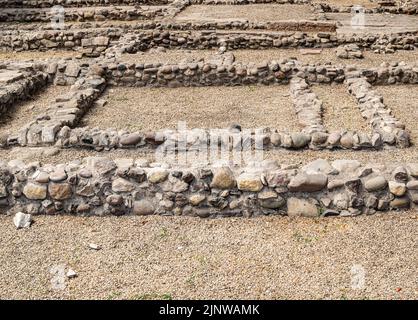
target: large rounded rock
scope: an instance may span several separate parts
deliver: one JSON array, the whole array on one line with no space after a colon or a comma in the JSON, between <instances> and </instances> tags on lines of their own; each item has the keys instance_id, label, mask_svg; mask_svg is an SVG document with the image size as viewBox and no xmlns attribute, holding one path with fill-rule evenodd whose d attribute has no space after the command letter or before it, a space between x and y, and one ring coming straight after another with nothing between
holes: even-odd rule
<instances>
[{"instance_id":1,"label":"large rounded rock","mask_svg":"<svg viewBox=\"0 0 418 320\"><path fill-rule=\"evenodd\" d=\"M291 138L293 143L293 147L297 149L302 148L308 145L311 140L311 138L310 136L303 133L295 133L291 135Z\"/></svg>"},{"instance_id":2,"label":"large rounded rock","mask_svg":"<svg viewBox=\"0 0 418 320\"><path fill-rule=\"evenodd\" d=\"M389 184L389 188L390 192L396 196L403 196L406 192L406 185L403 183L395 181L390 181Z\"/></svg>"},{"instance_id":3,"label":"large rounded rock","mask_svg":"<svg viewBox=\"0 0 418 320\"><path fill-rule=\"evenodd\" d=\"M233 173L229 167L223 167L216 169L212 180L211 185L212 188L221 189L231 189L235 187L236 185L236 181Z\"/></svg>"},{"instance_id":4,"label":"large rounded rock","mask_svg":"<svg viewBox=\"0 0 418 320\"><path fill-rule=\"evenodd\" d=\"M239 189L243 191L256 192L260 191L263 187L263 185L261 181L259 176L252 174L244 173L239 176L237 180L238 188Z\"/></svg>"},{"instance_id":5,"label":"large rounded rock","mask_svg":"<svg viewBox=\"0 0 418 320\"><path fill-rule=\"evenodd\" d=\"M191 205L196 206L203 202L206 198L206 196L202 194L194 194L190 196L189 199L190 204L193 204Z\"/></svg>"},{"instance_id":6,"label":"large rounded rock","mask_svg":"<svg viewBox=\"0 0 418 320\"><path fill-rule=\"evenodd\" d=\"M123 145L135 145L141 141L141 135L138 133L130 133L132 134L125 135L120 138L120 144Z\"/></svg>"},{"instance_id":7,"label":"large rounded rock","mask_svg":"<svg viewBox=\"0 0 418 320\"><path fill-rule=\"evenodd\" d=\"M156 168L148 172L147 177L148 177L148 181L152 183L159 183L165 181L168 175L168 171L164 169L158 168Z\"/></svg>"},{"instance_id":8,"label":"large rounded rock","mask_svg":"<svg viewBox=\"0 0 418 320\"><path fill-rule=\"evenodd\" d=\"M72 195L72 189L70 184L66 183L50 183L48 187L48 190L51 197L56 200L62 200L69 199Z\"/></svg>"},{"instance_id":9,"label":"large rounded rock","mask_svg":"<svg viewBox=\"0 0 418 320\"><path fill-rule=\"evenodd\" d=\"M23 194L29 199L34 200L42 200L46 198L47 194L47 186L45 185L41 185L33 183L29 183L27 184L26 184L23 190Z\"/></svg>"},{"instance_id":10,"label":"large rounded rock","mask_svg":"<svg viewBox=\"0 0 418 320\"><path fill-rule=\"evenodd\" d=\"M328 180L327 176L321 173L313 174L300 173L293 178L290 182L288 186L289 190L293 192L312 192L319 191L326 187Z\"/></svg>"},{"instance_id":11,"label":"large rounded rock","mask_svg":"<svg viewBox=\"0 0 418 320\"><path fill-rule=\"evenodd\" d=\"M133 205L133 213L137 215L150 215L154 213L155 212L155 208L152 202L148 200L144 199L143 199L139 201L135 201Z\"/></svg>"},{"instance_id":12,"label":"large rounded rock","mask_svg":"<svg viewBox=\"0 0 418 320\"><path fill-rule=\"evenodd\" d=\"M67 179L67 174L63 168L60 168L56 170L49 175L49 179L54 182L59 182L64 180Z\"/></svg>"},{"instance_id":13,"label":"large rounded rock","mask_svg":"<svg viewBox=\"0 0 418 320\"><path fill-rule=\"evenodd\" d=\"M261 207L271 209L278 209L282 207L286 202L286 200L273 191L266 191L264 192L260 192L258 195L259 202Z\"/></svg>"},{"instance_id":14,"label":"large rounded rock","mask_svg":"<svg viewBox=\"0 0 418 320\"><path fill-rule=\"evenodd\" d=\"M387 184L387 180L382 176L376 176L365 181L364 185L366 190L370 192L382 190L382 189L386 188Z\"/></svg>"},{"instance_id":15,"label":"large rounded rock","mask_svg":"<svg viewBox=\"0 0 418 320\"><path fill-rule=\"evenodd\" d=\"M313 217L317 217L319 216L319 212L317 204L317 201L314 199L303 199L292 197L287 200L288 216L293 217L298 216Z\"/></svg>"},{"instance_id":16,"label":"large rounded rock","mask_svg":"<svg viewBox=\"0 0 418 320\"><path fill-rule=\"evenodd\" d=\"M115 192L131 192L135 188L134 184L127 180L122 178L116 178L112 183L112 190Z\"/></svg>"}]
</instances>

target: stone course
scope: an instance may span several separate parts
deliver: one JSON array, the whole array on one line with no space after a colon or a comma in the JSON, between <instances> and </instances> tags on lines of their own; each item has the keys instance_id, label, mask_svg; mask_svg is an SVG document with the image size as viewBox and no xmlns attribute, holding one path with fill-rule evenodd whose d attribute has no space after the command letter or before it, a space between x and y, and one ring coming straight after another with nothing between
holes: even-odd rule
<instances>
[{"instance_id":1,"label":"stone course","mask_svg":"<svg viewBox=\"0 0 418 320\"><path fill-rule=\"evenodd\" d=\"M68 86L68 93L57 97L44 113L39 114L14 134L0 137L0 146L4 153L15 146L26 147L54 146L58 148L82 148L104 151L120 148L141 148L145 151L182 152L204 150L209 146L225 147L227 152L242 150L244 145L251 150L264 149L310 150L406 148L411 144L408 128L393 116L390 109L372 88L377 85L418 84L418 65L400 62L386 63L377 68L362 68L348 65L316 64L305 65L293 59L246 64L235 60L234 49L305 48L336 48L336 55L342 59L361 59L365 50L389 54L399 50L416 50L418 43L418 31L386 34L348 34L336 32L339 23L320 19L327 12L351 12L351 7L314 3L306 0L0 0L0 52L69 50L79 52L78 59L51 59L42 62L0 63L0 116L19 100L25 99L46 85ZM279 164L269 160L249 163L247 167L234 166L227 162L196 165L187 168L166 163L149 163L144 160L93 157L66 163L45 166L37 162L25 163L19 160L0 161L0 211L15 214L14 223L17 228L30 227L31 215L42 214L114 215L178 215L204 217L279 215L314 217L325 216L353 216L381 211L415 208L418 204L418 163L363 164L353 160L330 161L318 159L304 166ZM234 86L238 85L287 85L301 129L292 128L288 131L266 128L248 130L237 124L225 129L164 130L152 132L132 132L107 128L77 127L89 108L98 108L106 102L98 100L107 86L159 87L168 88L184 86ZM242 19L188 22L176 21L175 16L189 5L243 5L255 3L273 3L312 4L319 20L258 21L252 22ZM331 85L335 83L344 84L358 102L359 111L370 126L370 132L349 131L345 128L329 133L322 118L322 101L311 91L311 84ZM156 47L170 49L218 49L218 53L209 59L168 64L154 63L123 63L122 54L142 52ZM407 6L376 4L376 8L366 9L366 13L416 14L416 4L411 2ZM64 5L66 24L62 30L51 30L50 22L52 5Z\"/></svg>"},{"instance_id":2,"label":"stone course","mask_svg":"<svg viewBox=\"0 0 418 320\"><path fill-rule=\"evenodd\" d=\"M278 148L295 149L310 148L315 150L326 149L355 149L393 147L408 147L410 143L409 135L404 125L392 116L389 109L382 103L383 99L372 90L372 84L418 83L418 69L404 64L385 65L378 69L364 69L358 70L336 67L330 65L314 66L305 66L294 60L271 61L261 65L245 65L235 62L233 54L222 51L205 61L186 63L176 65L148 64L129 64L117 63L115 59L103 60L98 64L80 64L75 60L53 62L43 65L43 70L56 85L71 85L69 92L64 96L56 98L56 102L50 106L45 114L39 115L19 132L3 138L2 146L36 146L56 144L64 148L73 147L92 148L98 150L110 150L116 148L146 148L153 149L163 144L168 147L184 139L185 151L212 143L209 130L190 130L183 132L168 130L156 132L132 132L101 128L75 128L84 114L100 96L106 85L166 87L229 85L277 85L290 84L290 93L294 101L295 110L302 128L301 132L280 132L273 128L264 128L262 132L256 132L262 142L257 142L254 138L243 135L241 139L247 139L253 145L261 144L266 148ZM322 122L322 103L310 89L310 83L321 83L325 85L333 82L340 83L346 81L348 90L358 99L360 112L371 124L371 133L342 130L328 133ZM235 133L228 129L218 131L217 139L225 139Z\"/></svg>"},{"instance_id":3,"label":"stone course","mask_svg":"<svg viewBox=\"0 0 418 320\"><path fill-rule=\"evenodd\" d=\"M243 167L230 167L226 165L205 167L179 168L160 163L149 163L132 159L120 159L112 160L101 157L93 157L65 164L41 166L35 162L26 164L20 161L11 161L7 163L0 163L0 206L5 210L30 214L126 215L130 214L143 215L157 214L162 215L177 215L206 217L225 216L245 216L277 214L282 215L315 217L333 215L351 216L409 207L415 207L418 203L417 191L418 164L405 164L401 166L364 166L354 160L340 160L329 163L325 160L318 160L303 167L280 165L273 161L268 161ZM400 176L395 174L400 170L404 173Z\"/></svg>"},{"instance_id":4,"label":"stone course","mask_svg":"<svg viewBox=\"0 0 418 320\"><path fill-rule=\"evenodd\" d=\"M163 17L167 14L164 9L159 7L155 8L149 7L145 8L125 7L120 7L88 8L65 8L64 21L68 22L73 21L94 21L117 20L127 20L125 21L144 19L154 19L158 17ZM50 22L55 13L49 9L30 9L14 8L8 9L6 8L1 10L0 17L0 22Z\"/></svg>"},{"instance_id":5,"label":"stone course","mask_svg":"<svg viewBox=\"0 0 418 320\"><path fill-rule=\"evenodd\" d=\"M8 109L18 101L25 100L45 86L48 81L48 74L38 70L38 68L32 64L0 64L0 115L8 111ZM4 143L0 140L0 146Z\"/></svg>"},{"instance_id":6,"label":"stone course","mask_svg":"<svg viewBox=\"0 0 418 320\"><path fill-rule=\"evenodd\" d=\"M225 26L201 24L189 26L189 24L158 24L154 23L138 25L139 30L131 30L136 26L130 26L126 28L116 27L69 30L45 30L39 29L27 31L23 29L19 30L6 30L0 31L0 51L51 50L59 49L80 51L86 55L98 56L106 49L116 45L121 46L125 52L134 53L157 47L164 47L168 49L212 49L224 46L231 50L244 49L293 48L305 48L336 47L347 44L356 43L360 48L389 53L398 50L414 50L418 45L418 32L387 35L376 35L368 34L355 36L340 34L335 34L331 32L318 32L314 34L302 32L275 32L265 33L254 31L250 33L237 31L221 34L215 31L198 31L199 29L218 28L224 29L236 25L228 22ZM299 21L296 25L287 23L285 27L289 27L294 30L302 27ZM262 24L250 28L260 27L262 29L274 28L274 26ZM243 25L238 28L248 29L250 26ZM160 31L155 29L163 29L170 26L169 30ZM171 30L177 28L190 29L188 30ZM276 25L280 30L284 26ZM194 28L198 30L189 30Z\"/></svg>"},{"instance_id":7,"label":"stone course","mask_svg":"<svg viewBox=\"0 0 418 320\"><path fill-rule=\"evenodd\" d=\"M60 5L66 7L81 7L98 6L121 5L164 5L169 4L172 0L0 0L0 8L12 7L17 8L49 8L53 6Z\"/></svg>"}]
</instances>

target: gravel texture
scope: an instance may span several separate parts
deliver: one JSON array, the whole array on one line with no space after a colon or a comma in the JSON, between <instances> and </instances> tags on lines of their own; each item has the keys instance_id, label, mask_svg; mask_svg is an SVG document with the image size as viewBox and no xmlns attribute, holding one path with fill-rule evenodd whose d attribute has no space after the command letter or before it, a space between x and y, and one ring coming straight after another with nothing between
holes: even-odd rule
<instances>
[{"instance_id":1,"label":"gravel texture","mask_svg":"<svg viewBox=\"0 0 418 320\"><path fill-rule=\"evenodd\" d=\"M418 260L418 212L390 213L352 218L293 219L282 217L205 219L180 217L103 217L37 216L33 225L28 229L15 230L11 216L0 216L0 258L2 262L0 277L0 299L7 299L187 299L414 299L418 298L418 281L416 271ZM352 281L364 270L364 286L352 287ZM74 278L60 277L60 271L66 273L70 267L78 275ZM101 250L90 249L89 244L96 244Z\"/></svg>"},{"instance_id":2,"label":"gravel texture","mask_svg":"<svg viewBox=\"0 0 418 320\"><path fill-rule=\"evenodd\" d=\"M38 115L43 113L57 96L64 94L68 91L68 88L64 86L56 86L50 85L45 89L38 92L30 99L17 103L5 114L0 119L0 134L12 134L16 133L24 126L33 120Z\"/></svg>"},{"instance_id":3,"label":"gravel texture","mask_svg":"<svg viewBox=\"0 0 418 320\"><path fill-rule=\"evenodd\" d=\"M340 84L336 85L318 85L312 86L312 90L323 103L324 111L323 118L325 126L329 132L335 131L343 128L351 130L355 130L362 131L367 133L371 131L369 124L362 117L355 98L349 93L346 84Z\"/></svg>"},{"instance_id":4,"label":"gravel texture","mask_svg":"<svg viewBox=\"0 0 418 320\"><path fill-rule=\"evenodd\" d=\"M279 129L298 129L298 124L289 93L288 86L239 86L241 87L157 88L141 88L115 87L104 97L109 101L104 107L92 109L83 119L83 125L102 128L111 127L121 129L125 128L131 131L139 130L143 131L168 128L177 128L178 121L187 121L187 128L227 128L233 123L239 123L244 128L255 128L268 126ZM118 112L114 113L117 107Z\"/></svg>"},{"instance_id":5,"label":"gravel texture","mask_svg":"<svg viewBox=\"0 0 418 320\"><path fill-rule=\"evenodd\" d=\"M143 63L155 63L172 64L176 64L184 60L188 61L192 60L195 61L199 61L203 59L207 59L216 54L217 50L167 50L163 48L158 48L160 49L145 51L147 52L140 52L133 54L122 54L121 60L126 63L134 63L138 64Z\"/></svg>"},{"instance_id":6,"label":"gravel texture","mask_svg":"<svg viewBox=\"0 0 418 320\"><path fill-rule=\"evenodd\" d=\"M381 86L375 87L376 91L383 96L384 102L392 111L395 117L405 124L407 130L410 132L413 143L418 144L418 128L417 124L418 114L418 109L417 105L418 97L418 85L393 85L389 86Z\"/></svg>"},{"instance_id":7,"label":"gravel texture","mask_svg":"<svg viewBox=\"0 0 418 320\"><path fill-rule=\"evenodd\" d=\"M295 58L305 64L321 63L326 64L331 63L335 65L354 65L360 67L377 67L384 62L390 63L403 61L407 63L411 64L416 62L416 52L401 50L391 54L380 54L369 51L364 51L364 59L350 60L341 59L336 56L335 48L323 48L319 54L302 54L303 50L298 49L288 48L289 49L243 50L238 50L230 51L235 55L236 61L247 63L253 63L258 64L266 61L286 59L291 58ZM202 59L206 59L216 53L216 50L172 50L159 49L155 50L150 50L146 52L141 52L134 54L123 54L121 60L126 63L177 63L184 59L188 60L192 59L198 61Z\"/></svg>"},{"instance_id":8,"label":"gravel texture","mask_svg":"<svg viewBox=\"0 0 418 320\"><path fill-rule=\"evenodd\" d=\"M237 61L260 63L265 61L285 59L286 58L295 58L305 64L316 64L320 63L327 64L331 63L335 65L352 65L360 67L377 67L384 62L390 62L388 63L404 61L411 64L416 62L416 51L404 51L406 50L397 51L392 54L378 54L371 51L364 51L364 59L350 60L341 59L336 56L335 48L323 48L320 54L302 54L303 51L299 49L292 49L277 49L255 50L235 50L233 53Z\"/></svg>"},{"instance_id":9,"label":"gravel texture","mask_svg":"<svg viewBox=\"0 0 418 320\"><path fill-rule=\"evenodd\" d=\"M0 61L17 60L42 60L52 58L71 58L80 56L79 52L73 51L55 50L53 51L47 51L43 52L39 51L33 51L11 52L0 52Z\"/></svg>"},{"instance_id":10,"label":"gravel texture","mask_svg":"<svg viewBox=\"0 0 418 320\"><path fill-rule=\"evenodd\" d=\"M314 17L311 6L307 5L272 4L251 4L242 6L232 5L211 6L199 5L193 5L188 7L179 14L175 19L181 21L188 20L186 21L219 20L232 19L237 20L242 19L261 22L267 21L298 20L307 20Z\"/></svg>"},{"instance_id":11,"label":"gravel texture","mask_svg":"<svg viewBox=\"0 0 418 320\"><path fill-rule=\"evenodd\" d=\"M417 162L418 151L416 145L406 149L398 149L378 151L358 150L360 151L340 150L331 151L327 150L322 151L304 150L297 151L281 149L265 151L261 153L261 159L277 160L279 164L290 165L303 165L320 158L330 161L341 159L348 159L361 161L365 166L369 163L382 164ZM51 148L27 148L16 147L0 152L0 161L9 161L15 159L19 159L26 163L37 161L43 164L56 164L77 161L85 157L93 156L100 157L107 157L113 159L122 158L145 159L151 162L167 162L174 166L179 165L178 159L160 158L156 155L154 150L132 149L120 149L108 151L97 152L93 150L81 149L62 149L62 150ZM184 165L193 166L198 163L205 163L191 152L187 154L187 161ZM233 162L238 165L247 165L247 159L254 159L244 153L242 162L238 161ZM209 161L211 158L206 154L204 159L210 159L205 162L210 165L213 161Z\"/></svg>"},{"instance_id":12,"label":"gravel texture","mask_svg":"<svg viewBox=\"0 0 418 320\"><path fill-rule=\"evenodd\" d=\"M350 7L354 5L358 5L367 8L374 8L378 7L378 4L370 1L371 0L313 0L312 3L325 3L331 5L343 7Z\"/></svg>"}]
</instances>

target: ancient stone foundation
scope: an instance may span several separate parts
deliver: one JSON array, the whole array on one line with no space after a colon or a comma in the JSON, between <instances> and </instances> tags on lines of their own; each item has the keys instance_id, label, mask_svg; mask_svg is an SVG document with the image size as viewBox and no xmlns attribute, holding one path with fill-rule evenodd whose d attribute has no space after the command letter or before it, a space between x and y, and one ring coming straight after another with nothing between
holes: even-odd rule
<instances>
[{"instance_id":1,"label":"ancient stone foundation","mask_svg":"<svg viewBox=\"0 0 418 320\"><path fill-rule=\"evenodd\" d=\"M361 30L351 30L346 18L356 7L300 0L0 0L0 53L6 56L0 64L0 116L11 120L18 101L31 101L32 95L52 86L65 87L65 93L55 95L44 107L28 113L30 119L0 133L0 211L8 213L102 215L178 215L203 217L277 215L318 217L323 216L353 216L391 210L414 208L418 205L418 161L386 161L380 154L404 152L416 143L410 122L396 115L377 87L418 85L418 66L413 55L418 46L418 23L416 2L400 3L396 1L370 2L363 12L371 22ZM106 126L88 127L84 122L89 112L106 106L106 94L118 87L129 87L142 90L200 87L264 87L287 88L289 92L273 97L277 113L294 112L295 122L290 128L269 127L259 122L248 129L235 122L225 127L183 128L111 128ZM351 128L342 123L336 127L328 126L326 114L326 99L315 93L314 86L344 89L366 126ZM260 158L238 164L228 160L185 163L178 160L188 153L208 152L210 148L227 152L276 152L276 159L294 152L293 164ZM53 148L58 152L89 152L92 157L56 164L39 163L36 157L28 162L9 158L9 153L27 149ZM145 61L151 56L172 51L183 53L187 50L211 52L209 57ZM283 18L288 8L277 17L261 18L251 12L273 5L276 11L287 7L302 11L300 19ZM225 10L232 7L244 11L244 19L234 15L216 18L205 16L207 8ZM348 153L370 153L370 161L340 160ZM261 52L270 52L269 58L261 61L238 59L240 50L254 58ZM52 7L65 8L60 27L50 23L55 14ZM140 159L114 157L115 152L143 153L148 156ZM305 165L297 158L301 153L317 153L316 160ZM115 116L126 106L122 100L114 109ZM288 96L290 101L290 111L280 103ZM388 56L395 57L389 62L373 63ZM312 62L302 62L305 55L312 55ZM313 62L323 51L324 57L321 62Z\"/></svg>"},{"instance_id":2,"label":"ancient stone foundation","mask_svg":"<svg viewBox=\"0 0 418 320\"><path fill-rule=\"evenodd\" d=\"M338 160L331 163L320 159L301 167L279 165L273 161L255 163L244 168L221 165L198 168L178 168L158 163L136 162L132 159L118 159L114 161L102 157L98 157L58 165L40 166L35 163L24 164L20 161L11 161L7 164L1 162L0 181L0 204L3 208L35 214L123 215L131 214L140 215L149 215L154 214L208 217L229 216L249 216L270 214L313 217L326 216L355 216L363 213L369 214L379 211L408 208L418 204L418 164L407 164L400 166L363 166L358 161L348 160Z\"/></svg>"}]
</instances>

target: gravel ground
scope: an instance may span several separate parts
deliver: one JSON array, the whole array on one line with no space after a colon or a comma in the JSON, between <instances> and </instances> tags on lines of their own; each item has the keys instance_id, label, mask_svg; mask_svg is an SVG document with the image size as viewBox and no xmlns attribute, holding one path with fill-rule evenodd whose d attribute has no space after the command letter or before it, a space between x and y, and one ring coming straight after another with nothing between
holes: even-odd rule
<instances>
[{"instance_id":1,"label":"gravel ground","mask_svg":"<svg viewBox=\"0 0 418 320\"><path fill-rule=\"evenodd\" d=\"M126 63L134 63L138 64L143 63L157 63L174 64L178 63L183 60L193 60L198 61L203 59L207 59L216 54L217 50L157 50L150 50L146 52L140 52L133 54L122 54L121 60Z\"/></svg>"},{"instance_id":2,"label":"gravel ground","mask_svg":"<svg viewBox=\"0 0 418 320\"><path fill-rule=\"evenodd\" d=\"M418 85L392 85L390 86L381 86L375 87L376 91L383 96L384 102L392 111L395 117L405 124L406 128L411 133L411 138L414 143L418 143L418 128L417 124L418 114L418 108L417 104L418 98Z\"/></svg>"},{"instance_id":3,"label":"gravel ground","mask_svg":"<svg viewBox=\"0 0 418 320\"><path fill-rule=\"evenodd\" d=\"M143 131L168 128L176 128L179 121L187 121L187 128L225 128L234 123L239 123L244 128L255 128L261 126L267 126L279 129L291 128L295 129L299 127L287 86L243 86L237 87L146 88L141 89L124 87L114 87L106 96L108 103L104 107L92 109L83 119L83 125L104 128L108 127L125 128L132 131L139 130ZM113 111L118 107L118 113Z\"/></svg>"},{"instance_id":4,"label":"gravel ground","mask_svg":"<svg viewBox=\"0 0 418 320\"><path fill-rule=\"evenodd\" d=\"M320 151L306 150L298 151L281 149L264 151L261 155L262 159L277 160L279 164L299 164L303 165L320 158L330 161L341 159L348 159L361 161L365 166L369 163L389 164L417 162L418 152L416 145L406 149L398 149L378 151L374 151L362 150L358 151L342 150L331 151L327 150ZM137 150L133 149L129 150L125 149L97 152L93 150L81 149L72 149L54 150L51 152L53 148L27 148L16 147L11 149L0 151L0 161L9 161L13 159L19 159L27 163L37 161L43 164L54 164L65 163L91 156L102 157L107 157L113 159L123 158L146 159L151 162L165 162L170 163L174 166L183 165L178 163L177 159L172 159L166 158L160 159L153 150ZM187 156L186 166L196 165L197 161L202 162L194 153L190 152ZM233 162L239 165L246 165L245 157L242 162ZM206 154L204 159L210 159L208 154ZM243 153L243 157L248 156ZM206 162L210 164L211 160ZM249 157L250 160L254 158Z\"/></svg>"},{"instance_id":5,"label":"gravel ground","mask_svg":"<svg viewBox=\"0 0 418 320\"><path fill-rule=\"evenodd\" d=\"M299 49L278 49L256 50L235 50L233 52L237 61L260 63L264 61L277 60L293 57L305 64L331 63L335 65L354 65L360 67L377 67L384 62L398 62L403 61L410 64L416 63L417 59L417 55L416 51L398 51L392 54L379 54L368 51L364 51L364 59L350 60L337 58L335 51L335 48L323 48L320 54L302 54Z\"/></svg>"},{"instance_id":6,"label":"gravel ground","mask_svg":"<svg viewBox=\"0 0 418 320\"><path fill-rule=\"evenodd\" d=\"M30 229L15 230L11 217L0 216L0 258L2 262L0 277L0 299L156 299L402 299L418 299L418 281L416 270L418 259L418 211L405 213L390 213L352 218L298 219L279 217L205 219L180 217L98 217L38 216ZM364 271L364 287L352 288L353 271L358 270L355 276ZM66 272L70 268L77 272L77 278L60 278L60 270ZM89 248L92 242L102 248L97 251ZM63 286L56 285L62 279Z\"/></svg>"},{"instance_id":7,"label":"gravel ground","mask_svg":"<svg viewBox=\"0 0 418 320\"><path fill-rule=\"evenodd\" d=\"M175 20L182 21L198 20L200 21L204 20L245 19L251 21L267 21L298 20L309 19L314 17L311 6L307 5L270 4L252 4L243 6L229 5L216 6L194 5L188 7L175 17Z\"/></svg>"},{"instance_id":8,"label":"gravel ground","mask_svg":"<svg viewBox=\"0 0 418 320\"><path fill-rule=\"evenodd\" d=\"M78 52L74 51L55 50L53 51L48 51L44 52L38 51L33 51L11 52L0 52L0 61L17 60L40 60L52 58L69 58L76 57L80 55Z\"/></svg>"},{"instance_id":9,"label":"gravel ground","mask_svg":"<svg viewBox=\"0 0 418 320\"><path fill-rule=\"evenodd\" d=\"M366 120L362 118L360 111L354 97L350 95L345 84L340 84L336 85L318 85L312 86L312 90L323 102L324 111L323 118L325 126L329 132L342 129L343 128L351 130L356 130L364 132L370 132L370 127Z\"/></svg>"},{"instance_id":10,"label":"gravel ground","mask_svg":"<svg viewBox=\"0 0 418 320\"><path fill-rule=\"evenodd\" d=\"M22 101L13 106L9 111L0 118L0 134L11 134L16 133L25 125L34 119L38 115L43 113L51 103L55 97L64 94L68 91L68 88L64 86L55 86L51 85L35 94L32 99Z\"/></svg>"},{"instance_id":11,"label":"gravel ground","mask_svg":"<svg viewBox=\"0 0 418 320\"><path fill-rule=\"evenodd\" d=\"M373 8L378 7L377 3L374 3L369 0L313 0L312 3L326 3L332 5L344 7L342 6L347 6L359 5L366 8Z\"/></svg>"},{"instance_id":12,"label":"gravel ground","mask_svg":"<svg viewBox=\"0 0 418 320\"><path fill-rule=\"evenodd\" d=\"M377 91L384 96L384 101L393 111L395 116L404 123L410 132L414 144L411 148L376 151L365 150L361 151L340 150L330 151L314 151L310 150L294 151L281 149L266 151L263 155L263 159L276 159L282 164L305 164L318 158L324 158L330 161L338 159L356 159L366 164L370 162L393 163L416 162L418 154L417 144L418 138L418 130L415 122L418 117L418 110L414 104L418 99L416 86L382 86L376 87ZM48 149L30 148L13 148L1 152L0 156L1 160L21 159L27 162L36 160L42 163L63 163L89 156L106 156L112 158L146 158L151 161L157 161L153 151L137 150L116 150L109 152L98 152L90 150L68 149L57 152L52 152ZM109 99L109 104L99 111L95 109L95 114L86 118L102 128L113 126L119 121L125 121L119 125L122 129L130 126L134 129L138 128L137 121L127 112L126 116L115 119L114 115L109 107L113 102ZM138 101L149 110L146 123L151 123L153 111L156 104L151 93L157 90L165 91L165 89L146 89L142 92L151 92L144 98L143 93L140 98L134 96L124 103L131 101ZM288 128L296 128L293 109L288 112L284 112L280 115L270 111L266 117L282 119L281 123L286 123ZM219 119L219 115L206 114L199 117L194 116L193 121L206 121L206 124L221 123L227 124L237 119L225 118ZM131 88L115 88L111 96L115 97L117 92L121 98L127 90L136 94L142 90ZM344 127L346 123L352 123L352 118L358 117L355 110L347 115L342 114ZM205 100L206 105L215 105L211 100L216 96L212 94L196 99L198 104ZM173 121L166 116L154 117L163 127ZM320 95L324 101L332 101L323 86L314 88L314 90L321 90L325 93ZM244 90L244 98L237 103L244 101L250 105L254 103L254 94L251 99L246 96ZM256 90L279 90L286 87L256 87ZM182 102L182 98L165 97L161 101L178 101ZM65 90L65 87L51 87L46 91L53 90ZM22 121L14 125L15 130L26 122ZM247 117L247 121L241 124L252 126L253 122L249 122ZM1 124L0 130L5 130L6 124ZM44 94L40 96L44 101L48 100ZM182 88L186 89L194 89L198 90L203 88ZM337 100L334 105L342 105ZM193 156L189 161L193 164ZM218 88L204 88L215 90ZM237 120L241 116L238 112ZM221 88L225 89L236 89L234 88ZM207 122L209 118L213 122ZM325 123L331 123L327 119ZM178 89L166 89L170 90L180 90ZM283 97L287 100L290 97ZM232 101L237 101L235 97ZM259 113L258 118L263 113Z\"/></svg>"},{"instance_id":13,"label":"gravel ground","mask_svg":"<svg viewBox=\"0 0 418 320\"><path fill-rule=\"evenodd\" d=\"M290 49L242 50L236 50L232 51L237 61L248 63L253 63L258 64L266 61L277 60L288 58L295 58L305 64L320 63L326 64L331 63L337 65L355 65L361 67L378 67L381 63L386 62L391 63L395 61L399 62L403 61L410 64L416 63L416 51L398 51L392 54L379 54L368 51L364 51L364 59L352 60L338 59L335 53L335 48L323 48L320 54L304 54L298 49ZM163 51L155 50L133 54L122 54L122 61L129 63L177 63L184 59L192 59L197 60L206 59L216 53L216 50L167 50Z\"/></svg>"}]
</instances>

